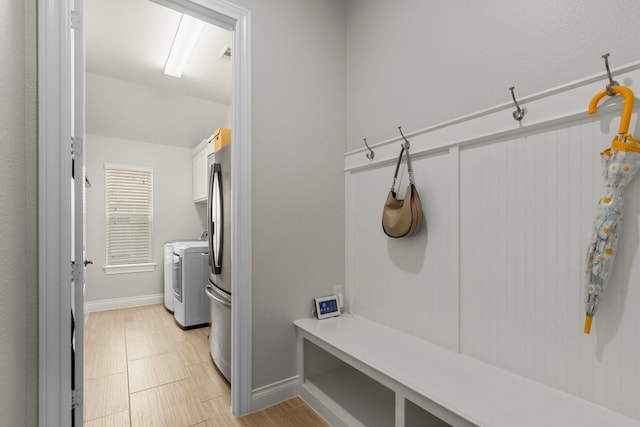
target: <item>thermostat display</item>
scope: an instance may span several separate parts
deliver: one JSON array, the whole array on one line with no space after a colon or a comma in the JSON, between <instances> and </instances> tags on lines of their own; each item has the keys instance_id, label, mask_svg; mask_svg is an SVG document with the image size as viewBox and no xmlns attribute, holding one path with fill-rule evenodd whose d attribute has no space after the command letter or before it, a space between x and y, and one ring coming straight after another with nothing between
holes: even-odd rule
<instances>
[{"instance_id":1,"label":"thermostat display","mask_svg":"<svg viewBox=\"0 0 640 427\"><path fill-rule=\"evenodd\" d=\"M323 297L315 298L316 311L318 319L321 319L340 315L340 311L339 304L337 296L329 296Z\"/></svg>"}]
</instances>

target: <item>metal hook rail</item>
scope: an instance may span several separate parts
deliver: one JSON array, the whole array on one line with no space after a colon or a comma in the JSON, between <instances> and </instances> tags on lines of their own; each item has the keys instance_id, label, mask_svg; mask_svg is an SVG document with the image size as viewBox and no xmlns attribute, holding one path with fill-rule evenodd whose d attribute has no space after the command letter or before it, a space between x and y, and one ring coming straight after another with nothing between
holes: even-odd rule
<instances>
[{"instance_id":1,"label":"metal hook rail","mask_svg":"<svg viewBox=\"0 0 640 427\"><path fill-rule=\"evenodd\" d=\"M375 153L368 144L366 138L363 138L364 143L366 147L369 151L366 155L367 159L372 160L374 159L375 155ZM410 143L403 133L402 130L401 126L398 126L398 128L402 137L405 142L402 145L403 149L404 149L408 150L410 147Z\"/></svg>"},{"instance_id":2,"label":"metal hook rail","mask_svg":"<svg viewBox=\"0 0 640 427\"><path fill-rule=\"evenodd\" d=\"M514 92L515 86L513 86L508 89L511 91L512 98L514 103L516 107L516 112L515 110L512 114L514 119L518 121L521 121L524 117L526 113L525 109L520 107L516 99Z\"/></svg>"},{"instance_id":3,"label":"metal hook rail","mask_svg":"<svg viewBox=\"0 0 640 427\"><path fill-rule=\"evenodd\" d=\"M401 126L398 126L399 131L401 135L405 142L403 145L403 149L404 147L407 151L410 147L410 143L405 136L402 131L402 130Z\"/></svg>"},{"instance_id":4,"label":"metal hook rail","mask_svg":"<svg viewBox=\"0 0 640 427\"><path fill-rule=\"evenodd\" d=\"M602 55L602 59L603 58L605 62L605 66L609 81L609 84L606 85L607 92L609 96L615 96L615 94L611 91L611 87L615 86L619 86L619 83L613 80L608 61L609 53Z\"/></svg>"},{"instance_id":5,"label":"metal hook rail","mask_svg":"<svg viewBox=\"0 0 640 427\"><path fill-rule=\"evenodd\" d=\"M366 156L369 160L373 160L375 156L375 155L374 151L371 149L367 143L367 139L365 138L363 138L364 143L366 147L369 151L370 152L366 154Z\"/></svg>"}]
</instances>

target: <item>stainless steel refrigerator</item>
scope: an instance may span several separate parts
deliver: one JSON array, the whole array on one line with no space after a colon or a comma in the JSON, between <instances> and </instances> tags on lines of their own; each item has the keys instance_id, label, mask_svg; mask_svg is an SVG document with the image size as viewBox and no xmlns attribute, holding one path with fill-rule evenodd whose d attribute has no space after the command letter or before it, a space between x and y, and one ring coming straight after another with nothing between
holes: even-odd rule
<instances>
[{"instance_id":1,"label":"stainless steel refrigerator","mask_svg":"<svg viewBox=\"0 0 640 427\"><path fill-rule=\"evenodd\" d=\"M206 287L206 294L210 300L211 328L209 336L209 350L214 363L229 382L231 375L231 308L232 304L231 285L231 253L230 249L231 201L230 145L226 144L218 148L209 158L209 181L207 211L208 215L209 255L209 275Z\"/></svg>"}]
</instances>

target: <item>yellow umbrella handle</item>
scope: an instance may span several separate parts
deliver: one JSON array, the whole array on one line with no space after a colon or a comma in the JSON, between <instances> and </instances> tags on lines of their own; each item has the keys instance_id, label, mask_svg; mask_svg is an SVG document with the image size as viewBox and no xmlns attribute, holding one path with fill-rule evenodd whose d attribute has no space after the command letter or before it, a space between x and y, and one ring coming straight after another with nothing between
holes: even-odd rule
<instances>
[{"instance_id":1,"label":"yellow umbrella handle","mask_svg":"<svg viewBox=\"0 0 640 427\"><path fill-rule=\"evenodd\" d=\"M626 134L629 128L635 97L632 90L623 86L611 86L610 91L615 94L619 94L623 96L625 100L620 125L619 130L619 134ZM605 89L596 94L589 103L588 112L590 114L595 114L597 111L597 105L601 99L608 95L608 91Z\"/></svg>"},{"instance_id":2,"label":"yellow umbrella handle","mask_svg":"<svg viewBox=\"0 0 640 427\"><path fill-rule=\"evenodd\" d=\"M585 319L584 332L586 334L590 334L590 332L593 316L591 316L587 315Z\"/></svg>"}]
</instances>

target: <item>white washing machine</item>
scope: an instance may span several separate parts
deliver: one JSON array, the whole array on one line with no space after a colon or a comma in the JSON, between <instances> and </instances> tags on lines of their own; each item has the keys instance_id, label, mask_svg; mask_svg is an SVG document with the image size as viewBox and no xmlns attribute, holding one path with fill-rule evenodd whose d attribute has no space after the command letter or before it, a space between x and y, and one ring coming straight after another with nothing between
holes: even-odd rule
<instances>
[{"instance_id":1,"label":"white washing machine","mask_svg":"<svg viewBox=\"0 0 640 427\"><path fill-rule=\"evenodd\" d=\"M174 297L174 316L179 325L185 328L189 328L208 325L210 322L209 301L205 293L205 287L208 282L208 270L209 250L207 241L189 241L185 242L178 242L173 244L174 264L173 268L177 271L177 279L172 285Z\"/></svg>"},{"instance_id":2,"label":"white washing machine","mask_svg":"<svg viewBox=\"0 0 640 427\"><path fill-rule=\"evenodd\" d=\"M164 272L163 276L164 290L164 305L167 310L173 313L174 311L174 304L173 283L178 280L177 273L178 275L178 266L174 261L173 244L179 241L168 241L163 244L164 260Z\"/></svg>"},{"instance_id":3,"label":"white washing machine","mask_svg":"<svg viewBox=\"0 0 640 427\"><path fill-rule=\"evenodd\" d=\"M174 245L183 244L193 242L198 242L198 240L181 239L183 240L175 240L167 241L163 244L164 262L163 284L164 296L164 305L167 310L173 313L174 311L174 301L173 284L179 280L179 264L176 263L174 259Z\"/></svg>"}]
</instances>

